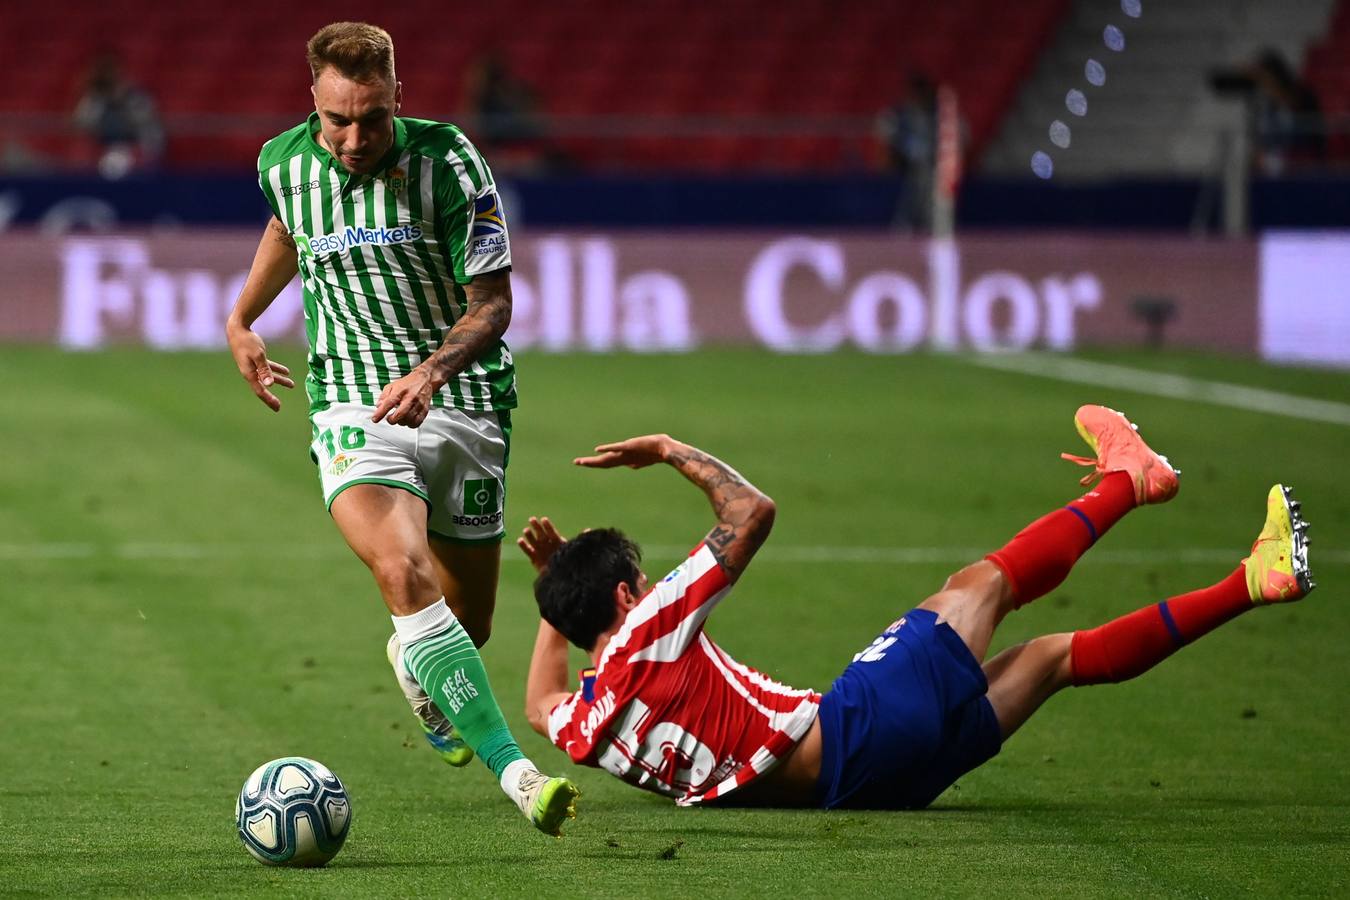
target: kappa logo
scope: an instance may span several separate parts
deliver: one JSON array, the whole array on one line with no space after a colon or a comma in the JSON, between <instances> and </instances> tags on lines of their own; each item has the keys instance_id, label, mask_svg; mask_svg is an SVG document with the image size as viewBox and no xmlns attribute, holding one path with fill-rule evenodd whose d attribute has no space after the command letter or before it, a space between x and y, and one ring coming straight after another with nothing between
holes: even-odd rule
<instances>
[{"instance_id":1,"label":"kappa logo","mask_svg":"<svg viewBox=\"0 0 1350 900\"><path fill-rule=\"evenodd\" d=\"M281 194L284 196L295 196L320 188L320 183L317 179L312 181L281 187Z\"/></svg>"}]
</instances>

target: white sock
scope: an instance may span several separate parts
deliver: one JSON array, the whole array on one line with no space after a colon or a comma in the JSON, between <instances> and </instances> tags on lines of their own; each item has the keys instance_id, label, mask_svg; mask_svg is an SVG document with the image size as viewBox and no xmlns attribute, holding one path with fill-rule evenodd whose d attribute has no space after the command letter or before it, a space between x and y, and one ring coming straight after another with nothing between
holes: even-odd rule
<instances>
[{"instance_id":1,"label":"white sock","mask_svg":"<svg viewBox=\"0 0 1350 900\"><path fill-rule=\"evenodd\" d=\"M434 603L415 613L405 616L391 616L402 647L406 649L416 642L431 636L444 632L457 622L455 617L442 597Z\"/></svg>"},{"instance_id":2,"label":"white sock","mask_svg":"<svg viewBox=\"0 0 1350 900\"><path fill-rule=\"evenodd\" d=\"M507 764L503 771L500 781L501 788L511 799L517 799L518 795L519 780L524 773L537 769L530 760L522 758Z\"/></svg>"}]
</instances>

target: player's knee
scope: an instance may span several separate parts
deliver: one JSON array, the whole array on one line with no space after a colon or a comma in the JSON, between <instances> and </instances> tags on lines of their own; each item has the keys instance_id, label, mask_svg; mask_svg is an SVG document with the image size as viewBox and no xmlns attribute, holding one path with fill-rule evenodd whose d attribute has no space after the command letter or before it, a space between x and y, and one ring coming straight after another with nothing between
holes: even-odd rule
<instances>
[{"instance_id":1,"label":"player's knee","mask_svg":"<svg viewBox=\"0 0 1350 900\"><path fill-rule=\"evenodd\" d=\"M988 573L984 571L988 564L982 561L969 564L948 576L944 584L944 590L968 590L981 584L988 577Z\"/></svg>"},{"instance_id":2,"label":"player's knee","mask_svg":"<svg viewBox=\"0 0 1350 900\"><path fill-rule=\"evenodd\" d=\"M939 593L932 596L921 606L934 609L944 615L957 609L972 611L979 609L999 609L1005 614L1010 607L1010 592L1004 575L996 566L983 561L966 567L948 577Z\"/></svg>"},{"instance_id":3,"label":"player's knee","mask_svg":"<svg viewBox=\"0 0 1350 900\"><path fill-rule=\"evenodd\" d=\"M941 589L942 592L948 592L962 590L968 582L968 566L950 575L945 580Z\"/></svg>"},{"instance_id":4,"label":"player's knee","mask_svg":"<svg viewBox=\"0 0 1350 900\"><path fill-rule=\"evenodd\" d=\"M943 591L956 591L969 592L981 595L998 596L1006 591L1006 578L1000 568L984 559L966 566L949 576L944 583Z\"/></svg>"}]
</instances>

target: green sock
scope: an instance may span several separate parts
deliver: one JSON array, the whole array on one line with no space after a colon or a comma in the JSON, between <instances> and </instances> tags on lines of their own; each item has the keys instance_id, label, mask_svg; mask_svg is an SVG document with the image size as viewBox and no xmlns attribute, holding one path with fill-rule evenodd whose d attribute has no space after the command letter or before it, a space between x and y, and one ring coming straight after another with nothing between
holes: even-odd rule
<instances>
[{"instance_id":1,"label":"green sock","mask_svg":"<svg viewBox=\"0 0 1350 900\"><path fill-rule=\"evenodd\" d=\"M448 623L446 627L404 646L404 660L409 670L455 727L462 738L499 779L508 763L525 758L508 727L492 692L481 657L469 636L441 601L440 606ZM429 608L416 615L420 617L434 609Z\"/></svg>"}]
</instances>

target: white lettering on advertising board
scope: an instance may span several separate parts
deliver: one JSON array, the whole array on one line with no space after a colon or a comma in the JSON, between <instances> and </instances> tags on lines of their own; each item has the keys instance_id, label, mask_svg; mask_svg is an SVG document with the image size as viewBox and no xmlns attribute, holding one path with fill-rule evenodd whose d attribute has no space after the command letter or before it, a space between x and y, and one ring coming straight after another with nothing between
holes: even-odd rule
<instances>
[{"instance_id":1,"label":"white lettering on advertising board","mask_svg":"<svg viewBox=\"0 0 1350 900\"><path fill-rule=\"evenodd\" d=\"M533 240L513 275L514 313L508 339L515 349L682 351L710 342L747 339L781 352L824 352L849 346L876 353L900 353L920 348L1010 350L1039 346L1067 350L1075 345L1079 317L1100 307L1104 299L1101 281L1090 271L1032 279L1007 269L982 272L965 281L959 247L949 241L929 244L923 272L849 267L847 241L790 236L749 247L748 261L702 271L698 255L673 244L667 266L626 273L619 241L600 236L579 238L554 236ZM112 335L132 336L157 349L223 347L223 324L248 274L243 268L228 273L197 267L177 267L152 258L152 242L138 237L71 238L62 243L60 344L73 348L98 348ZM303 312L299 283L293 281L254 326L264 337L303 340ZM810 294L810 321L792 321L789 294ZM709 320L727 333L699 333L696 302ZM727 322L728 302L739 295L743 322Z\"/></svg>"}]
</instances>

